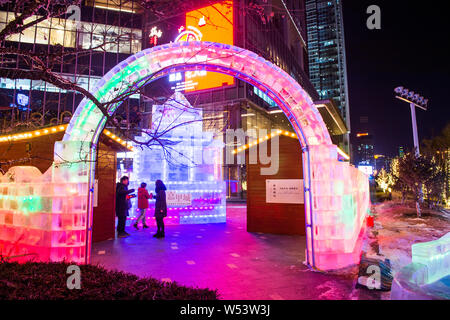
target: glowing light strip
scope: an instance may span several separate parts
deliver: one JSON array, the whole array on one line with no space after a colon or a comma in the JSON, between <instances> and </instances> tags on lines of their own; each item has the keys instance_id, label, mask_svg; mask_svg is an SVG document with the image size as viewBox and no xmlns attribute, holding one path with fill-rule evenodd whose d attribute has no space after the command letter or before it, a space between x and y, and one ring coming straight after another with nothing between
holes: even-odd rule
<instances>
[{"instance_id":1,"label":"glowing light strip","mask_svg":"<svg viewBox=\"0 0 450 320\"><path fill-rule=\"evenodd\" d=\"M132 151L134 150L134 148L131 144L130 142L126 141L115 135L113 133L106 129L104 129L104 134L113 140L125 147Z\"/></svg>"},{"instance_id":2,"label":"glowing light strip","mask_svg":"<svg viewBox=\"0 0 450 320\"><path fill-rule=\"evenodd\" d=\"M350 160L350 156L348 155L342 150L338 147L337 146L337 151L344 159L348 161Z\"/></svg>"},{"instance_id":3,"label":"glowing light strip","mask_svg":"<svg viewBox=\"0 0 450 320\"><path fill-rule=\"evenodd\" d=\"M279 109L280 110L274 110L267 112L270 114L271 114L283 113L283 111Z\"/></svg>"},{"instance_id":4,"label":"glowing light strip","mask_svg":"<svg viewBox=\"0 0 450 320\"><path fill-rule=\"evenodd\" d=\"M297 139L298 139L295 133L287 131L278 130L278 131L259 139L255 139L255 141L238 148L232 151L233 154L236 154L246 150L250 148L251 147L255 146L276 136L282 135ZM350 156L346 154L343 150L338 147L337 146L337 151L346 161L350 160Z\"/></svg>"},{"instance_id":5,"label":"glowing light strip","mask_svg":"<svg viewBox=\"0 0 450 320\"><path fill-rule=\"evenodd\" d=\"M238 148L232 151L233 154L236 154L246 150L250 148L251 147L255 146L276 136L283 135L288 136L292 138L297 138L296 134L292 132L280 130L277 131L267 135L264 137L257 139L255 139L255 141Z\"/></svg>"},{"instance_id":6,"label":"glowing light strip","mask_svg":"<svg viewBox=\"0 0 450 320\"><path fill-rule=\"evenodd\" d=\"M42 136L51 134L55 134L59 132L64 132L67 128L68 124L58 125L59 126L48 127L32 131L7 135L0 136L0 143L5 142L17 141L21 140L37 138ZM128 142L113 134L108 130L104 129L104 133L112 139L130 150L133 150L133 146Z\"/></svg>"},{"instance_id":7,"label":"glowing light strip","mask_svg":"<svg viewBox=\"0 0 450 320\"><path fill-rule=\"evenodd\" d=\"M52 134L65 131L68 125L64 124L65 125L61 125L50 127L44 128L32 131L7 135L0 136L0 143L2 142L6 142L22 140L26 139L35 138L45 135Z\"/></svg>"},{"instance_id":8,"label":"glowing light strip","mask_svg":"<svg viewBox=\"0 0 450 320\"><path fill-rule=\"evenodd\" d=\"M319 104L315 106L318 108L323 108L327 109L328 113L333 119L334 121L337 125L341 131L342 132L346 132L349 130L344 130L341 126L339 122L336 118L333 113L327 105L323 104Z\"/></svg>"},{"instance_id":9,"label":"glowing light strip","mask_svg":"<svg viewBox=\"0 0 450 320\"><path fill-rule=\"evenodd\" d=\"M357 134L358 139L360 137L370 136L369 135L369 133L361 133Z\"/></svg>"},{"instance_id":10,"label":"glowing light strip","mask_svg":"<svg viewBox=\"0 0 450 320\"><path fill-rule=\"evenodd\" d=\"M132 13L136 13L137 11L132 9L120 8L113 7L96 4L95 7L100 9L104 9L113 11L122 12Z\"/></svg>"},{"instance_id":11,"label":"glowing light strip","mask_svg":"<svg viewBox=\"0 0 450 320\"><path fill-rule=\"evenodd\" d=\"M176 37L174 41L177 42L179 42L182 37L186 35L186 39L188 39L187 35L188 36L190 34L194 36L196 42L197 41L201 41L203 34L197 28L190 26L188 26L187 29L190 29L182 32Z\"/></svg>"}]
</instances>

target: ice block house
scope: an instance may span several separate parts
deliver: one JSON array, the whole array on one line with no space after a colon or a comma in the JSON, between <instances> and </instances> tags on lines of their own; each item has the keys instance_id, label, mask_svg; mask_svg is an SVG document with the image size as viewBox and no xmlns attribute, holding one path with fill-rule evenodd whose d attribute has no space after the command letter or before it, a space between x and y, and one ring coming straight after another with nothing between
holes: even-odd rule
<instances>
[{"instance_id":1,"label":"ice block house","mask_svg":"<svg viewBox=\"0 0 450 320\"><path fill-rule=\"evenodd\" d=\"M62 140L67 125L59 125L17 134L0 136L0 163L4 174L0 176L0 255L17 257L18 261L30 259L29 255L38 255L41 260L49 259L58 260L63 256L77 257L80 262L84 261L86 246L85 232L86 230L87 190L77 183L52 183L51 177L55 142ZM94 198L93 241L99 241L114 237L114 200L116 177L116 153L130 150L118 141L119 139L106 129L101 136L97 155L95 193ZM66 192L73 194L69 201L65 198Z\"/></svg>"}]
</instances>

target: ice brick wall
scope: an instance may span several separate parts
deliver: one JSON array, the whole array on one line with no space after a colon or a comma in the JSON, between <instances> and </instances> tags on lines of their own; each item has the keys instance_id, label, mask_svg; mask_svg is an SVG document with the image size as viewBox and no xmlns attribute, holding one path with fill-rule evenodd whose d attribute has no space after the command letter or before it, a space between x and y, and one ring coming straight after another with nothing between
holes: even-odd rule
<instances>
[{"instance_id":1,"label":"ice brick wall","mask_svg":"<svg viewBox=\"0 0 450 320\"><path fill-rule=\"evenodd\" d=\"M144 50L118 64L99 81L91 93L103 102L124 93L127 88L151 75L156 79L167 74L167 67L172 72L199 70L224 73L238 78L256 87L266 93L288 117L305 151L304 164L306 189L305 194L306 221L312 226L307 231L308 263L320 269L337 269L357 262L360 253L358 237L362 231L369 204L369 190L367 177L348 164L337 161L336 148L332 143L326 126L311 98L299 84L285 72L273 64L254 53L237 47L217 43L193 42L173 43ZM95 144L106 118L90 100L84 99L77 108L64 137L64 141L91 141ZM114 104L107 110L112 115L118 105Z\"/></svg>"},{"instance_id":2,"label":"ice brick wall","mask_svg":"<svg viewBox=\"0 0 450 320\"><path fill-rule=\"evenodd\" d=\"M157 132L166 132L164 139L170 141L170 148L164 148L159 144L146 148L142 148L136 143L135 147L133 169L133 173L130 183L130 187L137 189L143 181L147 184L148 191L154 193L156 179L162 179L168 188L166 193L168 210L166 222L170 224L188 224L221 223L226 222L226 191L222 173L223 151L224 147L221 131L215 139L213 132L203 131L203 119L202 110L193 108L182 93L176 91L164 104L153 106L152 119L152 131ZM132 219L139 215L137 205L137 200L132 200L133 204ZM150 218L154 216L154 201L150 201L150 207L147 214ZM148 136L144 133L135 140L143 142L148 141Z\"/></svg>"},{"instance_id":3,"label":"ice brick wall","mask_svg":"<svg viewBox=\"0 0 450 320\"><path fill-rule=\"evenodd\" d=\"M426 275L420 284L429 284L439 280L449 275L450 275L450 232L441 238L434 241L423 243L417 243L412 245L412 262L423 266L426 271L424 274Z\"/></svg>"},{"instance_id":4,"label":"ice brick wall","mask_svg":"<svg viewBox=\"0 0 450 320\"><path fill-rule=\"evenodd\" d=\"M85 257L86 239L87 183L66 181L54 182L51 178L54 168L43 174L35 167L23 166L11 168L5 175L0 178L0 254L6 257L11 257L15 261L23 261L32 259L36 261L60 261L64 259L76 262L84 262Z\"/></svg>"},{"instance_id":5,"label":"ice brick wall","mask_svg":"<svg viewBox=\"0 0 450 320\"><path fill-rule=\"evenodd\" d=\"M341 268L358 263L360 257L361 233L364 227L364 221L369 210L370 200L368 176L347 163L337 161L337 149L335 145L312 146L310 154L312 164L311 171L311 196L312 228L308 230L311 234L308 244L311 253L314 246L314 257L316 268L325 270Z\"/></svg>"}]
</instances>

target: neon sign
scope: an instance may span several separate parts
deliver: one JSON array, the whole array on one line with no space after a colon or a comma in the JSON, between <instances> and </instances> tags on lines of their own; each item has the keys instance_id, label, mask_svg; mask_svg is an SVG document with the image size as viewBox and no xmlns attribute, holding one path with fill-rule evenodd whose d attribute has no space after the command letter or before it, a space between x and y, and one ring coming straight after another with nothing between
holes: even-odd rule
<instances>
[{"instance_id":1,"label":"neon sign","mask_svg":"<svg viewBox=\"0 0 450 320\"><path fill-rule=\"evenodd\" d=\"M195 37L199 37L198 41L209 41L233 45L234 41L233 18L234 20L233 9L233 0L219 2L212 5L197 9L186 13L185 18L186 31L190 31L189 35L186 35L187 41L193 41ZM191 92L199 90L211 89L234 84L234 77L222 74L210 72L209 73L201 72L194 73L190 78L195 84L194 88L184 90L187 92ZM189 78L186 72L186 80ZM185 40L184 36L179 39Z\"/></svg>"},{"instance_id":2,"label":"neon sign","mask_svg":"<svg viewBox=\"0 0 450 320\"><path fill-rule=\"evenodd\" d=\"M206 25L205 17L203 16L199 19L198 26L202 27L202 26Z\"/></svg>"},{"instance_id":3,"label":"neon sign","mask_svg":"<svg viewBox=\"0 0 450 320\"><path fill-rule=\"evenodd\" d=\"M158 39L161 38L162 34L162 31L158 29L156 28L158 27L153 27L150 31L149 37L150 39L150 44L154 46L158 45Z\"/></svg>"},{"instance_id":4,"label":"neon sign","mask_svg":"<svg viewBox=\"0 0 450 320\"><path fill-rule=\"evenodd\" d=\"M201 41L203 36L203 34L196 28L192 26L187 26L186 31L183 26L178 29L180 33L179 34L175 39L175 42L186 41Z\"/></svg>"},{"instance_id":5,"label":"neon sign","mask_svg":"<svg viewBox=\"0 0 450 320\"><path fill-rule=\"evenodd\" d=\"M22 93L18 93L16 97L17 97L17 103L19 106L26 107L29 103L29 97L26 95Z\"/></svg>"}]
</instances>

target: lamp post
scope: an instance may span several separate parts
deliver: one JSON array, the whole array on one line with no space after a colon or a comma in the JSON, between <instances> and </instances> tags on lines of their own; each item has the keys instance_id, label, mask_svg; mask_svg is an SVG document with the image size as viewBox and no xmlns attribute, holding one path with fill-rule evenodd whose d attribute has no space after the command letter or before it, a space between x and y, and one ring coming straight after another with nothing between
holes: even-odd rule
<instances>
[{"instance_id":1,"label":"lamp post","mask_svg":"<svg viewBox=\"0 0 450 320\"><path fill-rule=\"evenodd\" d=\"M420 157L419 143L416 116L416 112L415 108L417 107L426 111L427 111L429 101L423 97L403 87L398 87L394 90L396 99L401 100L410 104L413 131L413 135L415 151L416 158ZM416 209L420 217L421 216L420 203L423 202L423 194L422 185L420 185L419 196L419 201L416 201Z\"/></svg>"},{"instance_id":2,"label":"lamp post","mask_svg":"<svg viewBox=\"0 0 450 320\"><path fill-rule=\"evenodd\" d=\"M396 98L410 104L411 112L412 123L413 133L414 146L416 151L416 156L420 156L419 143L416 116L416 107L427 111L428 105L429 100L403 87L399 87L394 90Z\"/></svg>"}]
</instances>

